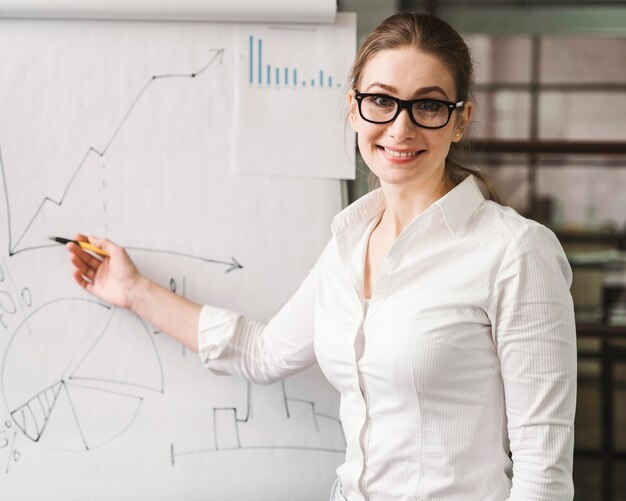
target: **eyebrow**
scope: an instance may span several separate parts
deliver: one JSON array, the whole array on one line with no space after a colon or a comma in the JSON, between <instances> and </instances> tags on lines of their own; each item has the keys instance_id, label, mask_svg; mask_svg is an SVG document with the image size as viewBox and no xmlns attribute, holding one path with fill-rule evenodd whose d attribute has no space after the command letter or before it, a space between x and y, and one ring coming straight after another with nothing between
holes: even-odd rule
<instances>
[{"instance_id":1,"label":"eyebrow","mask_svg":"<svg viewBox=\"0 0 626 501\"><path fill-rule=\"evenodd\" d=\"M448 95L441 87L437 86L430 86L417 89L414 94L419 95L427 94L433 92L437 92L449 99ZM393 94L397 94L397 89L392 86L382 83L378 82L374 82L367 87L366 91L372 87L379 87Z\"/></svg>"}]
</instances>

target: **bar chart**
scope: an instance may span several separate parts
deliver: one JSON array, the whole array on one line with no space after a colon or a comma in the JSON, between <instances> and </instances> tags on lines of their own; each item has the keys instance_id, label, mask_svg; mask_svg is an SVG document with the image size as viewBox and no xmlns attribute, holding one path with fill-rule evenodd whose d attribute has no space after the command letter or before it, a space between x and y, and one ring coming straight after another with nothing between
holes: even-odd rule
<instances>
[{"instance_id":1,"label":"bar chart","mask_svg":"<svg viewBox=\"0 0 626 501\"><path fill-rule=\"evenodd\" d=\"M235 94L235 136L242 139L233 149L233 169L240 174L250 174L348 179L354 179L354 133L347 124L348 90L349 73L356 50L356 17L349 13L339 13L334 23L298 25L260 24L241 24L237 39L237 63L238 83ZM258 131L269 131L271 141L264 135ZM257 161L262 153L265 162Z\"/></svg>"},{"instance_id":2,"label":"bar chart","mask_svg":"<svg viewBox=\"0 0 626 501\"><path fill-rule=\"evenodd\" d=\"M274 62L263 52L267 44L262 38L249 35L247 56L248 64L248 83L252 85L280 87L315 87L331 89L336 88L341 88L341 83L326 69L309 70L306 75L302 69L296 66L279 66ZM267 52L271 57L271 52Z\"/></svg>"}]
</instances>

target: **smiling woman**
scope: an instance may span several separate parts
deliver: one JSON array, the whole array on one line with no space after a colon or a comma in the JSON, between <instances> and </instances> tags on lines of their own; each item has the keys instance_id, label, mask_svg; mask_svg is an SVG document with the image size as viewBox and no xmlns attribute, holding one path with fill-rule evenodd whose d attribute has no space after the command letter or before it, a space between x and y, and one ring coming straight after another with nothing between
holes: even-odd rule
<instances>
[{"instance_id":1,"label":"smiling woman","mask_svg":"<svg viewBox=\"0 0 626 501\"><path fill-rule=\"evenodd\" d=\"M340 416L346 439L346 455L331 494L332 501L410 501L435 499L439 501L565 501L573 498L572 465L576 377L576 347L573 308L570 293L571 271L559 242L550 230L483 196L476 180L482 176L451 161L450 152L465 132L473 112L470 88L472 70L469 52L461 37L448 24L429 14L394 15L375 30L360 48L353 68L349 118L357 134L360 153L382 185L339 213L332 222L332 238L311 272L285 306L265 325L219 307L197 305L155 284L140 274L121 247L94 237L76 236L103 249L108 255L100 260L70 242L75 281L98 297L127 308L195 350L207 368L218 374L237 374L257 383L270 383L317 363L341 396Z\"/></svg>"},{"instance_id":2,"label":"smiling woman","mask_svg":"<svg viewBox=\"0 0 626 501\"><path fill-rule=\"evenodd\" d=\"M412 72L414 77L417 71L422 70L422 77L437 78L436 72L443 70L442 76L450 87L446 90L436 85L430 85L421 89L416 86L420 80L414 81L408 74L406 80L411 81L413 86L408 92L413 95L432 96L448 101L448 121L454 109L463 107L458 125L455 129L455 135L446 158L447 177L457 183L469 175L474 175L479 181L491 200L500 201L492 182L482 172L462 167L457 158L461 156L455 143L459 142L469 122L472 112L471 86L473 82L473 70L469 50L463 39L451 26L434 16L409 14L403 14L390 17L371 33L361 46L357 54L350 76L352 91L349 97L350 103L358 93L373 92L366 89L372 84L381 84L377 87L384 94L394 94L398 90L390 88L385 82L364 82L366 65L371 67L369 72L391 78L393 74L385 72L388 69L399 73ZM398 50L405 53L407 60L402 61L400 55L392 56L393 60L384 57L382 63L376 63L375 59L380 52ZM420 58L415 53L419 51L425 57L429 56L434 67L430 68L416 64L410 58ZM396 68L376 68L386 73L375 71L371 64L390 64L397 63ZM410 117L416 125L414 117L419 114L418 107L414 107ZM352 106L351 115L353 126L358 133L354 120L354 110ZM432 107L433 101L429 100L420 105ZM363 105L359 101L359 110L363 118ZM433 128L446 125L447 121L441 125L437 125ZM397 114L403 109L397 107ZM420 124L428 128L430 124Z\"/></svg>"},{"instance_id":3,"label":"smiling woman","mask_svg":"<svg viewBox=\"0 0 626 501\"><path fill-rule=\"evenodd\" d=\"M456 102L464 103L463 99L457 99L453 76L439 58L411 47L401 47L393 49L385 49L372 54L355 82L355 88L349 95L351 124L358 135L359 150L365 162L383 185L393 184L406 190L417 190L424 194L421 210L451 189L452 184L445 172L446 159L452 142L459 141L473 111L471 102L456 107Z\"/></svg>"}]
</instances>

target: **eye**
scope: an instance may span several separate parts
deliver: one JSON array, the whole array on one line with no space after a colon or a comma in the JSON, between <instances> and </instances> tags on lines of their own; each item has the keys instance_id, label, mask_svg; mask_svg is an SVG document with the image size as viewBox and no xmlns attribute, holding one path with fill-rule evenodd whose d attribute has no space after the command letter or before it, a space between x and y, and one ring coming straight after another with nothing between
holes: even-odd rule
<instances>
[{"instance_id":1,"label":"eye","mask_svg":"<svg viewBox=\"0 0 626 501\"><path fill-rule=\"evenodd\" d=\"M438 101L425 99L417 102L414 106L414 110L421 114L438 114L445 110L445 105Z\"/></svg>"},{"instance_id":2,"label":"eye","mask_svg":"<svg viewBox=\"0 0 626 501\"><path fill-rule=\"evenodd\" d=\"M371 96L371 100L373 104L379 107L384 108L394 107L395 103L392 99L387 96L383 95L377 95L375 96Z\"/></svg>"}]
</instances>

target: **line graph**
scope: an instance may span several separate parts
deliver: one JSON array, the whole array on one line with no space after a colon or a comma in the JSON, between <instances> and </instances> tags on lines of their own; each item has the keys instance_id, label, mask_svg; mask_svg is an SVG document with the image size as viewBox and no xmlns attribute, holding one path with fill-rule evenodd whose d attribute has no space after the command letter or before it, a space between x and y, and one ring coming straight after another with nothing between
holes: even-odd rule
<instances>
[{"instance_id":1,"label":"line graph","mask_svg":"<svg viewBox=\"0 0 626 501\"><path fill-rule=\"evenodd\" d=\"M177 450L173 442L170 446L170 459L173 467L176 463L177 458L199 454L243 451L250 450L293 450L337 454L344 454L346 445L340 420L333 416L317 411L315 401L288 396L284 379L272 386L280 387L280 391L276 391L273 405L282 403L284 410L279 427L284 432L281 437L274 436L266 430L262 441L252 442L251 438L243 438L243 432L246 427L256 427L257 433L260 425L263 426L263 419L255 418L253 410L253 394L256 387L247 382L245 407L241 410L237 407L213 407L212 412L212 436L215 446L192 450ZM276 426L276 416L273 415L266 423ZM293 427L290 433L286 433L288 427Z\"/></svg>"},{"instance_id":2,"label":"line graph","mask_svg":"<svg viewBox=\"0 0 626 501\"><path fill-rule=\"evenodd\" d=\"M41 201L23 229L15 234L12 222L10 199L6 175L6 169L1 144L0 148L0 180L4 197L7 223L8 249L8 255L11 256L29 251L55 247L54 245L42 244L23 246L22 242L44 210L49 206L61 207L69 194L79 174L92 157L104 159L106 155L141 99L157 82L168 79L187 79L192 80L202 76L211 66L223 64L224 48L216 48L207 50L212 54L206 63L199 69L190 73L168 73L154 75L148 79L136 95L127 108L106 141L103 147L99 148L92 145L88 147L81 160L70 176L64 188L59 196L45 196ZM133 250L144 252L155 252L175 255L186 258L202 261L206 263L225 266L225 273L244 268L234 257L229 261L215 259L164 249L153 249L134 247ZM106 205L103 205L103 213L106 217ZM106 187L103 179L102 184L103 192ZM104 163L101 169L105 169ZM108 227L106 221L104 227Z\"/></svg>"},{"instance_id":3,"label":"line graph","mask_svg":"<svg viewBox=\"0 0 626 501\"><path fill-rule=\"evenodd\" d=\"M125 498L129 485L135 486L135 498L168 499L198 497L220 499L286 499L281 490L297 483L304 494L327 482L344 454L341 427L333 417L339 400L318 371L303 373L281 386L249 388L235 378L217 376L203 366L193 351L122 310L105 308L74 283L66 249L43 239L48 236L98 235L122 243L141 272L155 282L198 304L214 304L260 320L269 318L296 287L325 244L328 222L341 206L338 180L238 175L233 149L246 148L261 163L267 150L275 150L280 136L273 123L295 123L277 116L277 111L298 111L284 102L262 121L253 109L248 115L264 145L255 150L235 128L240 88L239 26L222 23L21 21L0 21L0 51L3 55L0 106L0 236L0 351L0 406L6 431L0 422L0 475L6 499ZM248 481L232 490L232 478L260 462L276 473L278 482L260 473L257 486ZM332 99L336 90L308 89L255 89L258 93L315 94ZM265 38L268 59L274 55L269 38ZM216 448L220 451L193 455L194 450ZM321 65L326 77L334 67ZM302 65L299 76L311 78ZM171 466L170 444L177 465Z\"/></svg>"}]
</instances>

